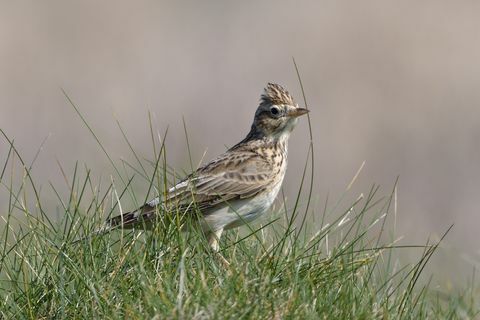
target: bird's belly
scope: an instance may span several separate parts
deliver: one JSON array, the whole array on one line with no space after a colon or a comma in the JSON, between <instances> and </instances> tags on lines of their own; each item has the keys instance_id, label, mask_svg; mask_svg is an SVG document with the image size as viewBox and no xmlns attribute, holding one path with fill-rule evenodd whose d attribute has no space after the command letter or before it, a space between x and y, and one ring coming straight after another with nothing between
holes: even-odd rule
<instances>
[{"instance_id":1,"label":"bird's belly","mask_svg":"<svg viewBox=\"0 0 480 320\"><path fill-rule=\"evenodd\" d=\"M274 189L267 193L261 193L250 199L246 199L236 200L214 211L209 213L203 217L203 221L201 221L202 227L204 231L215 231L221 229L228 229L238 227L254 220L261 216L269 209L276 197L280 188L281 184L280 182Z\"/></svg>"}]
</instances>

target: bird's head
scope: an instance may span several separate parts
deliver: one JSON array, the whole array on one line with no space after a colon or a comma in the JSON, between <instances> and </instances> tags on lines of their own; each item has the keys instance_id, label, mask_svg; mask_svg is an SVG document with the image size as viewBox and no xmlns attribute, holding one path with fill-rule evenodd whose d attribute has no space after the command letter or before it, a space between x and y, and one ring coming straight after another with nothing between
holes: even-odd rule
<instances>
[{"instance_id":1,"label":"bird's head","mask_svg":"<svg viewBox=\"0 0 480 320\"><path fill-rule=\"evenodd\" d=\"M298 120L298 117L309 112L307 109L299 107L294 101L291 95L280 85L269 83L261 97L260 104L256 111L252 129L266 137L277 138L284 136L288 136L295 126Z\"/></svg>"}]
</instances>

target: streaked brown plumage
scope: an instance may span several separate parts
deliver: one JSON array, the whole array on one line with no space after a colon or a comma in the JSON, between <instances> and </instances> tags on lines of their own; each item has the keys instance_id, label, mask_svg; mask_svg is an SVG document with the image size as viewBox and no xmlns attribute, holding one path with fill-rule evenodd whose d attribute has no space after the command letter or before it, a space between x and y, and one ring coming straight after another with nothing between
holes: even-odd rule
<instances>
[{"instance_id":1,"label":"streaked brown plumage","mask_svg":"<svg viewBox=\"0 0 480 320\"><path fill-rule=\"evenodd\" d=\"M159 212L179 212L187 214L194 210L199 210L202 216L200 222L202 230L207 234L210 244L214 250L218 251L218 241L223 230L239 226L256 218L265 212L271 206L279 191L286 171L288 138L297 121L297 117L307 113L307 109L299 108L289 93L279 85L269 83L261 97L250 132L243 140L216 158L200 168L170 189L163 199L158 198L154 199L135 211L115 217L107 221L105 228L109 229L120 226L127 228L147 225L155 220L155 215ZM158 210L158 206L162 206L162 210Z\"/></svg>"}]
</instances>

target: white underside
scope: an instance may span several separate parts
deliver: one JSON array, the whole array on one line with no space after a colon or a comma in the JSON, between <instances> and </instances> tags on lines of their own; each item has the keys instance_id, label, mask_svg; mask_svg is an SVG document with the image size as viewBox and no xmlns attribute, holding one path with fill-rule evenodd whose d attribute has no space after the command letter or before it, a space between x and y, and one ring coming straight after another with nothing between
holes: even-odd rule
<instances>
[{"instance_id":1,"label":"white underside","mask_svg":"<svg viewBox=\"0 0 480 320\"><path fill-rule=\"evenodd\" d=\"M213 232L218 230L234 228L250 222L256 219L268 211L268 210L273 203L281 187L281 180L268 194L266 193L260 194L252 198L233 201L233 202L226 204L215 211L211 212L202 219L201 225L204 232Z\"/></svg>"}]
</instances>

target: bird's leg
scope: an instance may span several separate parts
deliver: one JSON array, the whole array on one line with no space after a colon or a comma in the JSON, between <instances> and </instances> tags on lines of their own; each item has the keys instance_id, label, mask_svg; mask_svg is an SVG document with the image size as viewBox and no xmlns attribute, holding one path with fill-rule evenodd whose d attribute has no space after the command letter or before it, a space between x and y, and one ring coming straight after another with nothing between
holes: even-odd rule
<instances>
[{"instance_id":1,"label":"bird's leg","mask_svg":"<svg viewBox=\"0 0 480 320\"><path fill-rule=\"evenodd\" d=\"M219 250L219 242L223 229L219 229L219 230L213 232L213 231L208 234L208 243L212 249L216 252L220 251Z\"/></svg>"},{"instance_id":2,"label":"bird's leg","mask_svg":"<svg viewBox=\"0 0 480 320\"><path fill-rule=\"evenodd\" d=\"M219 251L219 242L223 229L219 229L219 230L212 232L209 233L208 238L208 242L213 251L216 253L222 264L226 267L227 267L231 264L223 257Z\"/></svg>"}]
</instances>

